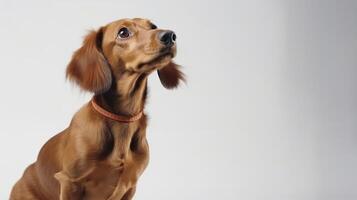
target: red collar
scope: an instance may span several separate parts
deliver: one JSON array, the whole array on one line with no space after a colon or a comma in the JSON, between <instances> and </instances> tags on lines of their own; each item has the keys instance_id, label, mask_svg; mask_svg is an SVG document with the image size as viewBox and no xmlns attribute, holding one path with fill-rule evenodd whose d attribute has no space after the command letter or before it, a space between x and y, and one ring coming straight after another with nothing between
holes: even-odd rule
<instances>
[{"instance_id":1,"label":"red collar","mask_svg":"<svg viewBox=\"0 0 357 200\"><path fill-rule=\"evenodd\" d=\"M138 120L142 117L143 113L143 111L141 111L138 113L132 116L128 116L118 115L110 112L101 107L95 102L94 98L92 98L91 103L92 107L100 114L103 115L103 116L116 121L124 123L128 123L133 122Z\"/></svg>"}]
</instances>

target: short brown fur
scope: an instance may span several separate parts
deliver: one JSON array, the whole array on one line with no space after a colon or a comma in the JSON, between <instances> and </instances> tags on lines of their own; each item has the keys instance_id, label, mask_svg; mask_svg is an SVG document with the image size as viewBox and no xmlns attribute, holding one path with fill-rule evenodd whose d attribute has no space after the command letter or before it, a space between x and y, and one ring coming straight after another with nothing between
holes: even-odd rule
<instances>
[{"instance_id":1,"label":"short brown fur","mask_svg":"<svg viewBox=\"0 0 357 200\"><path fill-rule=\"evenodd\" d=\"M87 103L75 114L68 128L51 138L41 149L37 161L28 167L21 178L14 186L10 196L10 200L49 200L75 200L79 199L94 200L130 200L134 196L138 179L148 164L149 157L148 144L146 138L146 130L147 122L145 113L138 121L130 123L117 122L105 117L93 109L90 103ZM162 84L167 88L173 88L177 86L180 80L184 80L183 74L178 70L178 66L171 61L176 53L176 44L163 53L162 45L156 36L162 29L155 29L149 20L136 18L119 20L111 23L95 31L90 32L84 39L83 46L75 52L67 68L66 74L68 79L79 85L83 90L93 92L95 101L106 110L119 115L132 116L144 109L147 91L147 76L157 69ZM118 31L123 27L129 28L133 35L127 39L118 38Z\"/></svg>"}]
</instances>

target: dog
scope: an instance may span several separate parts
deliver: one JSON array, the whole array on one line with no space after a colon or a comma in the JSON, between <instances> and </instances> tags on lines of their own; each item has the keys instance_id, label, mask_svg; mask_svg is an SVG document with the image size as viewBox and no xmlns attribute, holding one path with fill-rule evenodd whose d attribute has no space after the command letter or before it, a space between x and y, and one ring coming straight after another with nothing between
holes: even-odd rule
<instances>
[{"instance_id":1,"label":"dog","mask_svg":"<svg viewBox=\"0 0 357 200\"><path fill-rule=\"evenodd\" d=\"M176 36L173 31L160 29L147 19L135 18L117 20L89 33L85 38L83 44L73 55L66 69L66 78L78 85L83 91L93 92L93 98L76 112L67 128L50 139L41 149L36 162L28 166L20 180L14 186L10 195L10 200L75 200L79 199L92 200L131 200L135 194L137 181L148 164L149 156L148 144L146 137L147 117L144 110L147 93L147 76L156 70L163 86L169 89L176 88L185 78L178 65L173 62L176 52Z\"/></svg>"}]
</instances>

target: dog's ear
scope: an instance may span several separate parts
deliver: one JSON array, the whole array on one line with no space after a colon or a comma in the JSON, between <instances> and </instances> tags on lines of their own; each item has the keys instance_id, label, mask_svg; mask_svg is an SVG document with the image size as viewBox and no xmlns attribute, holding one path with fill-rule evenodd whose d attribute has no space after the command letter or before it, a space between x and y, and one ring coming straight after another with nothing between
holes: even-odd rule
<instances>
[{"instance_id":1,"label":"dog's ear","mask_svg":"<svg viewBox=\"0 0 357 200\"><path fill-rule=\"evenodd\" d=\"M172 62L171 61L168 65L157 71L158 73L159 78L162 84L165 88L170 89L176 88L179 84L180 80L181 81L185 82L185 75L179 70L180 66Z\"/></svg>"},{"instance_id":2,"label":"dog's ear","mask_svg":"<svg viewBox=\"0 0 357 200\"><path fill-rule=\"evenodd\" d=\"M82 47L75 51L70 62L67 67L66 73L66 77L77 84L81 87L81 89L95 93L100 93L104 92L110 88L112 81L111 69L104 56L102 52L102 44L103 34L104 28L101 28L97 31L91 31L85 38Z\"/></svg>"}]
</instances>

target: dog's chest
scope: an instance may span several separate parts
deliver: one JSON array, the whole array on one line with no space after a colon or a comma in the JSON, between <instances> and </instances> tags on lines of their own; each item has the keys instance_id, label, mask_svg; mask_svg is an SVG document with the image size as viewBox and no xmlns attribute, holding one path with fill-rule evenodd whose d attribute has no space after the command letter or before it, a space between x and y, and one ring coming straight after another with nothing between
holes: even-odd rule
<instances>
[{"instance_id":1,"label":"dog's chest","mask_svg":"<svg viewBox=\"0 0 357 200\"><path fill-rule=\"evenodd\" d=\"M130 124L126 124L124 125L116 123L116 124L112 125L110 129L112 136L112 151L108 154L107 161L111 164L116 167L120 166L129 162L135 165L141 165L146 159L137 159L137 156L144 157L148 156L148 148L146 140L146 136L145 132L146 127L139 127L136 123Z\"/></svg>"},{"instance_id":2,"label":"dog's chest","mask_svg":"<svg viewBox=\"0 0 357 200\"><path fill-rule=\"evenodd\" d=\"M97 194L99 192L103 194L103 190L106 194L111 194L115 188L122 188L122 190L128 190L136 185L138 179L148 164L148 147L145 135L145 127L140 127L134 124L123 125L121 124L117 125L115 124L110 127L112 138L106 138L106 145L111 146L111 152L103 147L103 151L108 151L106 157L96 165L89 177L85 187L86 187L86 192L89 196Z\"/></svg>"}]
</instances>

